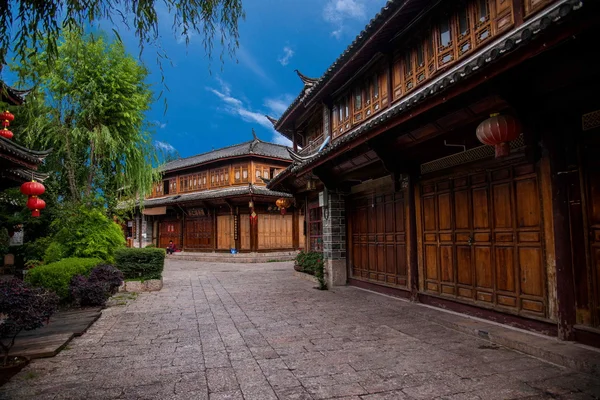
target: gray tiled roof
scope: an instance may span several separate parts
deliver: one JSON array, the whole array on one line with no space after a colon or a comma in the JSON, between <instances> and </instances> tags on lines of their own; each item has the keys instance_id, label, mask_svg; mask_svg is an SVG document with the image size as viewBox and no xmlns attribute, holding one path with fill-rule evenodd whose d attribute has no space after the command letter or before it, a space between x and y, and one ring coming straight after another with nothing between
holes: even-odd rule
<instances>
[{"instance_id":1,"label":"gray tiled roof","mask_svg":"<svg viewBox=\"0 0 600 400\"><path fill-rule=\"evenodd\" d=\"M262 141L257 138L250 141L215 150L205 153L172 161L166 164L162 168L163 172L190 167L226 158L248 155L255 155L292 161L285 146Z\"/></svg>"},{"instance_id":2,"label":"gray tiled roof","mask_svg":"<svg viewBox=\"0 0 600 400\"><path fill-rule=\"evenodd\" d=\"M201 200L206 200L220 198L227 198L246 195L256 195L276 197L291 197L291 194L270 190L263 186L258 186L251 184L247 186L240 186L223 188L183 194L144 200L144 207L162 206L172 204Z\"/></svg>"},{"instance_id":3,"label":"gray tiled roof","mask_svg":"<svg viewBox=\"0 0 600 400\"><path fill-rule=\"evenodd\" d=\"M371 119L364 122L335 140L322 150L314 153L312 157L305 161L292 163L269 182L268 187L276 186L292 173L298 173L304 171L319 160L324 158L337 149L343 148L358 137L385 123L391 119L411 109L431 97L461 82L473 74L523 45L528 43L545 30L555 23L559 23L572 12L582 8L582 4L576 0L561 0L541 12L517 28L502 35L480 51L469 57L464 61L435 78L428 84L416 90Z\"/></svg>"}]
</instances>

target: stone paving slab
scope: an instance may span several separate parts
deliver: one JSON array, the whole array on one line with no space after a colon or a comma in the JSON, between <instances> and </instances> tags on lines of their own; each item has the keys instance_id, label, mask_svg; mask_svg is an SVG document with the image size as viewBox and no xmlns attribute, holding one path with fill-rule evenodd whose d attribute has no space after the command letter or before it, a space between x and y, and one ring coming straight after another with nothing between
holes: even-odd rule
<instances>
[{"instance_id":1,"label":"stone paving slab","mask_svg":"<svg viewBox=\"0 0 600 400\"><path fill-rule=\"evenodd\" d=\"M0 399L343 399L362 400L391 399L600 399L600 377L543 361L439 323L421 306L349 287L323 291L313 289L314 283L292 276L292 263L222 264L170 260L166 264L163 290L143 294L124 302L119 302L103 311L101 318L82 336L72 340L68 348L52 358L35 360L0 390Z\"/></svg>"}]
</instances>

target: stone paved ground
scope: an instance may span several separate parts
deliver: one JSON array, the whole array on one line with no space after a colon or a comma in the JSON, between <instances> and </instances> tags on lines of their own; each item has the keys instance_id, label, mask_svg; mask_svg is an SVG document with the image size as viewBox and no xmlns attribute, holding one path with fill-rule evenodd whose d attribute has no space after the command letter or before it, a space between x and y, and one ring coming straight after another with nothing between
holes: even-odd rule
<instances>
[{"instance_id":1,"label":"stone paved ground","mask_svg":"<svg viewBox=\"0 0 600 400\"><path fill-rule=\"evenodd\" d=\"M106 309L103 315L85 335L72 341L68 348L54 358L36 360L0 390L0 398L19 399L310 399L513 399L591 399L600 397L600 379L571 371L448 329L418 316L419 306L348 287L327 291L314 290L311 283L293 276L290 262L247 265L207 264L171 260L166 269L165 286L161 292L141 294L136 300Z\"/></svg>"}]
</instances>

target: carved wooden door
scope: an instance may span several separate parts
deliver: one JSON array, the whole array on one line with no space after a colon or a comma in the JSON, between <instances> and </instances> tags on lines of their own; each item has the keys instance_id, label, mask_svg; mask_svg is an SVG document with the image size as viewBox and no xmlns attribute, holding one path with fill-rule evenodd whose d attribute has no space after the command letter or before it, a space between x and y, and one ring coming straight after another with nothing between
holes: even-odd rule
<instances>
[{"instance_id":1,"label":"carved wooden door","mask_svg":"<svg viewBox=\"0 0 600 400\"><path fill-rule=\"evenodd\" d=\"M269 249L289 249L293 247L292 241L293 237L292 234L293 216L290 214L283 215L277 214L259 214L258 219L258 250Z\"/></svg>"},{"instance_id":2,"label":"carved wooden door","mask_svg":"<svg viewBox=\"0 0 600 400\"><path fill-rule=\"evenodd\" d=\"M543 265L541 211L538 178L533 165L522 164L487 171L456 176L425 182L421 185L421 195L422 257L425 291L513 312L546 316L547 310L545 271Z\"/></svg>"},{"instance_id":3,"label":"carved wooden door","mask_svg":"<svg viewBox=\"0 0 600 400\"><path fill-rule=\"evenodd\" d=\"M240 214L240 242L241 250L251 250L251 238L250 219L250 215L246 214Z\"/></svg>"},{"instance_id":4,"label":"carved wooden door","mask_svg":"<svg viewBox=\"0 0 600 400\"><path fill-rule=\"evenodd\" d=\"M168 246L170 241L173 241L177 248L181 248L181 221L175 220L168 220L159 222L159 247L164 248Z\"/></svg>"},{"instance_id":5,"label":"carved wooden door","mask_svg":"<svg viewBox=\"0 0 600 400\"><path fill-rule=\"evenodd\" d=\"M221 216L217 216L217 248L221 250L228 250L234 247L233 244L232 226L233 222L233 216L229 215L223 215Z\"/></svg>"},{"instance_id":6,"label":"carved wooden door","mask_svg":"<svg viewBox=\"0 0 600 400\"><path fill-rule=\"evenodd\" d=\"M197 249L201 250L204 249L213 249L213 216L205 216L203 217L191 218L186 220L185 227L185 248L194 250Z\"/></svg>"},{"instance_id":7,"label":"carved wooden door","mask_svg":"<svg viewBox=\"0 0 600 400\"><path fill-rule=\"evenodd\" d=\"M403 192L389 192L384 194L374 194L364 195L351 199L350 211L352 247L349 253L352 278L405 287L407 283L407 269L405 231L405 206Z\"/></svg>"}]
</instances>

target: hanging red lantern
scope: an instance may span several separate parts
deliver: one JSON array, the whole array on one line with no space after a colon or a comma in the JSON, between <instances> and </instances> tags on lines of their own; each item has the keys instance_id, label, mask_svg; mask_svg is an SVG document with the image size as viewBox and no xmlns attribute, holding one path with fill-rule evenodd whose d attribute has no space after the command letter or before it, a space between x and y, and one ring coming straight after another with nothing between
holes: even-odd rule
<instances>
[{"instance_id":1,"label":"hanging red lantern","mask_svg":"<svg viewBox=\"0 0 600 400\"><path fill-rule=\"evenodd\" d=\"M276 200L276 206L280 209L281 215L285 215L286 213L286 209L290 207L291 205L291 200L288 198L280 198Z\"/></svg>"},{"instance_id":2,"label":"hanging red lantern","mask_svg":"<svg viewBox=\"0 0 600 400\"><path fill-rule=\"evenodd\" d=\"M517 139L522 132L522 127L520 123L515 117L508 115L491 114L490 118L487 119L479 124L477 128L476 133L478 140L484 144L495 146L495 156L497 158L509 155L510 151L510 146L509 142Z\"/></svg>"},{"instance_id":3,"label":"hanging red lantern","mask_svg":"<svg viewBox=\"0 0 600 400\"><path fill-rule=\"evenodd\" d=\"M13 132L9 130L5 127L2 129L0 129L0 136L6 138L6 139L10 139L14 136Z\"/></svg>"},{"instance_id":4,"label":"hanging red lantern","mask_svg":"<svg viewBox=\"0 0 600 400\"><path fill-rule=\"evenodd\" d=\"M44 193L45 192L45 188L43 184L39 182L32 180L33 181L23 183L20 188L21 193L28 196L38 196Z\"/></svg>"},{"instance_id":5,"label":"hanging red lantern","mask_svg":"<svg viewBox=\"0 0 600 400\"><path fill-rule=\"evenodd\" d=\"M32 217L39 217L40 215L40 210L45 208L46 204L45 201L36 196L32 196L28 199L27 204L27 208L28 208L33 211L32 212Z\"/></svg>"},{"instance_id":6,"label":"hanging red lantern","mask_svg":"<svg viewBox=\"0 0 600 400\"><path fill-rule=\"evenodd\" d=\"M11 123L14 119L14 115L7 110L1 113L0 114L0 119L5 127L10 125L10 121Z\"/></svg>"}]
</instances>

